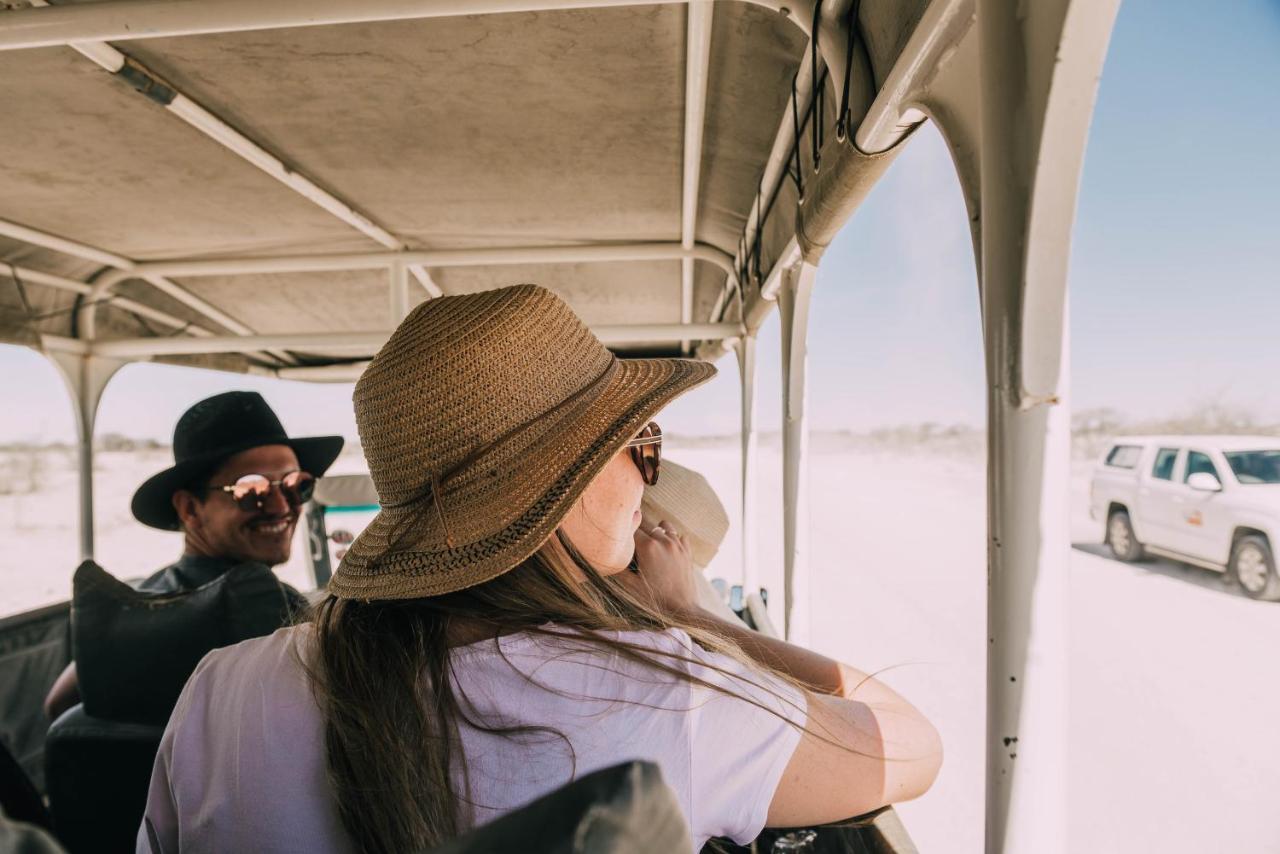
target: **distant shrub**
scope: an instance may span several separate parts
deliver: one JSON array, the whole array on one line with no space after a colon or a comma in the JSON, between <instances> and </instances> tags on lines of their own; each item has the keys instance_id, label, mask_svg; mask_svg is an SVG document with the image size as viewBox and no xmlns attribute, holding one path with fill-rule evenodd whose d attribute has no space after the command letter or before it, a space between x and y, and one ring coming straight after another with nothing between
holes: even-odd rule
<instances>
[{"instance_id":1,"label":"distant shrub","mask_svg":"<svg viewBox=\"0 0 1280 854\"><path fill-rule=\"evenodd\" d=\"M0 454L0 495L29 495L41 489L41 477L46 468L44 451L34 446L24 448L12 448Z\"/></svg>"}]
</instances>

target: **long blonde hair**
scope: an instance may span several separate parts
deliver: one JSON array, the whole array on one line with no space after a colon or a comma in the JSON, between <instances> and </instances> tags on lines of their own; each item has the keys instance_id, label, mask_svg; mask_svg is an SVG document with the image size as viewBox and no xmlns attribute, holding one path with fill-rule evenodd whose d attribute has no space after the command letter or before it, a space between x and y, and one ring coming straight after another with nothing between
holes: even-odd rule
<instances>
[{"instance_id":1,"label":"long blonde hair","mask_svg":"<svg viewBox=\"0 0 1280 854\"><path fill-rule=\"evenodd\" d=\"M486 731L510 735L534 730L560 735L547 727L492 727L465 717L450 682L450 647L459 626L481 627L486 638L519 632L572 637L672 677L722 693L730 693L679 666L692 658L628 642L613 634L620 631L682 629L701 647L751 663L731 640L671 618L630 593L622 584L597 572L559 532L537 552L514 569L483 585L436 597L397 601L361 601L329 597L314 611L314 656L305 664L324 717L327 771L341 820L359 851L375 854L430 848L457 835L471 824L465 765L458 736L459 720ZM778 714L744 692L733 695ZM456 785L454 771L461 771L462 791ZM741 677L713 667L734 680Z\"/></svg>"}]
</instances>

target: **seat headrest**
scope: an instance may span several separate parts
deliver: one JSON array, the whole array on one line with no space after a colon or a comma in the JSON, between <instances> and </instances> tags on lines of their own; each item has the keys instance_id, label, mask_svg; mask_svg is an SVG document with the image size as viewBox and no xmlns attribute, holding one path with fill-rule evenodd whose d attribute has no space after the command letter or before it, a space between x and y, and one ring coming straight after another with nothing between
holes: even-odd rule
<instances>
[{"instance_id":1,"label":"seat headrest","mask_svg":"<svg viewBox=\"0 0 1280 854\"><path fill-rule=\"evenodd\" d=\"M242 563L202 587L179 593L143 593L116 579L91 560L83 562L74 574L71 618L73 651L85 713L98 719L139 723L166 723L185 682L203 656L211 650L270 633L289 622L289 602L282 584L264 563Z\"/></svg>"}]
</instances>

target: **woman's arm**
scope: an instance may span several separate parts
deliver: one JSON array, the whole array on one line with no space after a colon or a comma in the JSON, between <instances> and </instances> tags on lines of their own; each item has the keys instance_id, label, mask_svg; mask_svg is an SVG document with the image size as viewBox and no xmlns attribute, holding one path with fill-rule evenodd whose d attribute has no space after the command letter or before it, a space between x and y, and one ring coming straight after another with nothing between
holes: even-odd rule
<instances>
[{"instance_id":1,"label":"woman's arm","mask_svg":"<svg viewBox=\"0 0 1280 854\"><path fill-rule=\"evenodd\" d=\"M693 594L692 571L686 545L664 522L652 530L636 532L639 578L625 579L678 619L735 641L751 659L807 685L808 725L784 773L770 807L768 822L774 826L803 826L839 820L924 794L935 780L942 761L942 744L936 729L912 704L884 683L858 669L805 648L755 632L738 623L724 620L699 608Z\"/></svg>"},{"instance_id":2,"label":"woman's arm","mask_svg":"<svg viewBox=\"0 0 1280 854\"><path fill-rule=\"evenodd\" d=\"M47 717L51 721L55 719L68 709L81 701L75 662L71 662L57 678L44 701L44 711Z\"/></svg>"}]
</instances>

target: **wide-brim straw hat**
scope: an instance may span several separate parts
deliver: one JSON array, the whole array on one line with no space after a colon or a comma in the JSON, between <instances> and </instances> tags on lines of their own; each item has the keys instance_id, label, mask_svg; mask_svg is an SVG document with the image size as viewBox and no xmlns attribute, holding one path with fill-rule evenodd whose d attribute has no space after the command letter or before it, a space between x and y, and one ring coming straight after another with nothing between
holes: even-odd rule
<instances>
[{"instance_id":1,"label":"wide-brim straw hat","mask_svg":"<svg viewBox=\"0 0 1280 854\"><path fill-rule=\"evenodd\" d=\"M680 534L684 535L694 563L701 570L706 568L716 556L729 528L729 517L718 495L703 475L676 463L666 456L662 459L658 482L645 488L642 510L646 520L656 523L666 521Z\"/></svg>"},{"instance_id":2,"label":"wide-brim straw hat","mask_svg":"<svg viewBox=\"0 0 1280 854\"><path fill-rule=\"evenodd\" d=\"M516 567L546 542L585 488L621 449L674 397L713 376L716 368L702 361L677 359L616 359L558 296L539 286L523 285L472 294L438 298L419 305L398 327L358 380L353 397L357 426L382 509L348 550L330 582L329 591L339 597L366 600L405 599L440 595L484 583Z\"/></svg>"}]
</instances>

